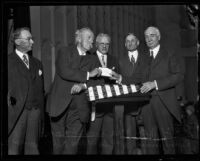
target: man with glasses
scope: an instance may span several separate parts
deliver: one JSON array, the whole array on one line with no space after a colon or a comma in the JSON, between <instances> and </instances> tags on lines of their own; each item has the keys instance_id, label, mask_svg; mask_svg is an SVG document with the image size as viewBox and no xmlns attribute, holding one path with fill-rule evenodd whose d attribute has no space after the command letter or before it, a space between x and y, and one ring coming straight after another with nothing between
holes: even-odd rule
<instances>
[{"instance_id":1,"label":"man with glasses","mask_svg":"<svg viewBox=\"0 0 200 161\"><path fill-rule=\"evenodd\" d=\"M113 150L113 108L103 104L98 104L96 107L96 116L95 120L90 122L89 124L89 128L87 134L87 154L97 154L98 152L98 148L97 144L100 138L101 142L101 154L112 154ZM97 50L94 54L94 62L98 61L97 67L105 67L109 68L118 72L118 68L119 66L117 61L115 57L109 54L108 53L111 39L109 35L102 33L101 33L97 35L96 40L96 46ZM116 82L113 80L111 80L107 77L102 77L97 79L96 81L96 85L99 84L99 85L104 84L112 84Z\"/></svg>"},{"instance_id":2,"label":"man with glasses","mask_svg":"<svg viewBox=\"0 0 200 161\"><path fill-rule=\"evenodd\" d=\"M44 107L43 109L44 101L44 94L43 81L42 66L41 62L32 56L28 55L28 52L32 50L32 46L34 42L31 34L29 28L24 27L16 29L13 34L14 43L16 47L15 51L8 55L8 118L8 155L27 154L39 154L38 143L39 137L41 133L42 123L44 112Z\"/></svg>"}]
</instances>

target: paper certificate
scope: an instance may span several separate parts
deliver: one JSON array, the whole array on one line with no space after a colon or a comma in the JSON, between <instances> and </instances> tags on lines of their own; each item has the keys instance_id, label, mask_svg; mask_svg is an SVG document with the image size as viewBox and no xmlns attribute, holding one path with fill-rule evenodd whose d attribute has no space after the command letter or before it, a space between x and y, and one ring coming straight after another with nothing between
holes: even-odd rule
<instances>
[{"instance_id":1,"label":"paper certificate","mask_svg":"<svg viewBox=\"0 0 200 161\"><path fill-rule=\"evenodd\" d=\"M101 76L110 77L112 77L112 70L108 68L99 67L100 70L102 71Z\"/></svg>"}]
</instances>

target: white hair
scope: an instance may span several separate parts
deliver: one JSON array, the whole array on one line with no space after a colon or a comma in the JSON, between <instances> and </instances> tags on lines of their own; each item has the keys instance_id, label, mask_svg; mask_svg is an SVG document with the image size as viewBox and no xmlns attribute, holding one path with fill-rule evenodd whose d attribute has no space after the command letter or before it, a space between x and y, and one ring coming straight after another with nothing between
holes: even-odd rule
<instances>
[{"instance_id":1,"label":"white hair","mask_svg":"<svg viewBox=\"0 0 200 161\"><path fill-rule=\"evenodd\" d=\"M80 41L82 35L85 31L89 31L90 32L94 35L94 34L90 28L86 27L76 30L75 35L75 44L78 44Z\"/></svg>"},{"instance_id":2,"label":"white hair","mask_svg":"<svg viewBox=\"0 0 200 161\"><path fill-rule=\"evenodd\" d=\"M158 28L153 26L151 26L147 28L144 33L145 34L147 30L154 30L155 31L157 36L160 38L161 38L160 32Z\"/></svg>"},{"instance_id":3,"label":"white hair","mask_svg":"<svg viewBox=\"0 0 200 161\"><path fill-rule=\"evenodd\" d=\"M109 35L108 34L100 33L99 33L96 38L96 43L99 43L101 38L104 37L106 37L108 40L110 44L111 39Z\"/></svg>"}]
</instances>

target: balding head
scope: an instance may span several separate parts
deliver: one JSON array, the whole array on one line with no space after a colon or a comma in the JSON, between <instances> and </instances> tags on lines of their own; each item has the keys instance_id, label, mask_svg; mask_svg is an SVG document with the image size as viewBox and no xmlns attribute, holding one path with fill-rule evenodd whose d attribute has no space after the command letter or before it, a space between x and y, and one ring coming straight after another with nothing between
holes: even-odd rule
<instances>
[{"instance_id":1,"label":"balding head","mask_svg":"<svg viewBox=\"0 0 200 161\"><path fill-rule=\"evenodd\" d=\"M144 35L145 35L145 39L147 46L151 49L152 49L158 46L159 44L160 39L161 35L160 37L160 32L158 28L152 26L150 27L149 27L145 30Z\"/></svg>"}]
</instances>

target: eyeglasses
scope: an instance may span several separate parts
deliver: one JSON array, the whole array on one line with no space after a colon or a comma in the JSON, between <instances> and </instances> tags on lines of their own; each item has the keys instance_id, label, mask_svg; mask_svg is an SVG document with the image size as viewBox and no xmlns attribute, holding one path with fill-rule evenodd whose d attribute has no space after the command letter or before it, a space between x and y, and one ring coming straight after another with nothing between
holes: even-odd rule
<instances>
[{"instance_id":1,"label":"eyeglasses","mask_svg":"<svg viewBox=\"0 0 200 161\"><path fill-rule=\"evenodd\" d=\"M109 43L99 43L99 45L104 46L102 45L109 46Z\"/></svg>"},{"instance_id":2,"label":"eyeglasses","mask_svg":"<svg viewBox=\"0 0 200 161\"><path fill-rule=\"evenodd\" d=\"M20 37L16 39L20 39L29 40L27 41L33 40L34 42L35 38L34 37L22 38L21 39Z\"/></svg>"}]
</instances>

